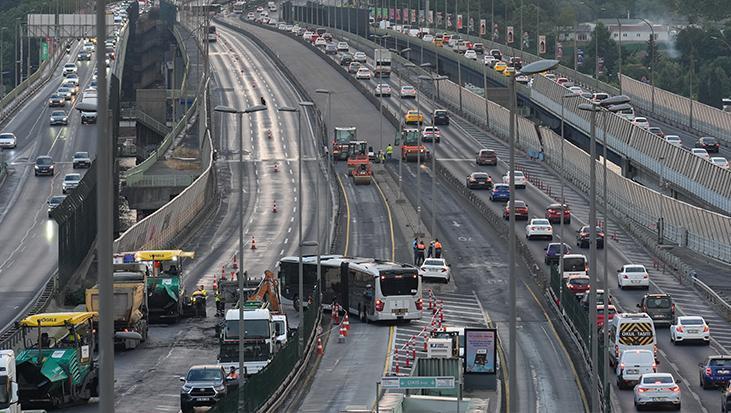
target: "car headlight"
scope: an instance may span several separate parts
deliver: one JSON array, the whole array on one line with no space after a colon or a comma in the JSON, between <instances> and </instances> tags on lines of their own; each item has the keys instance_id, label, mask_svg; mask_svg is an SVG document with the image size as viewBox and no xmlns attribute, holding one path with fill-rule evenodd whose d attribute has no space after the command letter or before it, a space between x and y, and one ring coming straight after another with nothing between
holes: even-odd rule
<instances>
[{"instance_id":1,"label":"car headlight","mask_svg":"<svg viewBox=\"0 0 731 413\"><path fill-rule=\"evenodd\" d=\"M187 383L185 383L182 387L181 391L182 390L185 393L189 393L192 389L193 387Z\"/></svg>"},{"instance_id":2,"label":"car headlight","mask_svg":"<svg viewBox=\"0 0 731 413\"><path fill-rule=\"evenodd\" d=\"M215 386L214 389L216 392L220 393L224 391L225 391L226 387L223 383L218 386Z\"/></svg>"},{"instance_id":3,"label":"car headlight","mask_svg":"<svg viewBox=\"0 0 731 413\"><path fill-rule=\"evenodd\" d=\"M35 170L38 170L39 168L38 164L37 166L36 164L34 167Z\"/></svg>"}]
</instances>

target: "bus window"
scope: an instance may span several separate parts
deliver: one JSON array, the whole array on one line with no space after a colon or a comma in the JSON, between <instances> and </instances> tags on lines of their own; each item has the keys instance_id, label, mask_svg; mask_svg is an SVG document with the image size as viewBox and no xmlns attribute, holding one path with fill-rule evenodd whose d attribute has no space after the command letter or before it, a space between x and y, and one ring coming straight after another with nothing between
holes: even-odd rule
<instances>
[{"instance_id":1,"label":"bus window","mask_svg":"<svg viewBox=\"0 0 731 413\"><path fill-rule=\"evenodd\" d=\"M383 296L410 295L414 295L418 293L418 289L419 283L418 278L415 273L414 274L390 275L381 275L379 282L381 292Z\"/></svg>"}]
</instances>

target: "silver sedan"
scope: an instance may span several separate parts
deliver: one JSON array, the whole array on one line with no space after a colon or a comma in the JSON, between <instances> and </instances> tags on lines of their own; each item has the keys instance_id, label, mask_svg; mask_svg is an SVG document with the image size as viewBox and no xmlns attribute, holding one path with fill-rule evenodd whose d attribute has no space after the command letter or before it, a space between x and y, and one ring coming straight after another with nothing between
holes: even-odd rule
<instances>
[{"instance_id":1,"label":"silver sedan","mask_svg":"<svg viewBox=\"0 0 731 413\"><path fill-rule=\"evenodd\" d=\"M636 408L640 408L657 405L670 405L679 411L681 407L681 390L679 385L680 379L676 381L670 373L649 373L641 376L639 382L634 388L634 404Z\"/></svg>"}]
</instances>

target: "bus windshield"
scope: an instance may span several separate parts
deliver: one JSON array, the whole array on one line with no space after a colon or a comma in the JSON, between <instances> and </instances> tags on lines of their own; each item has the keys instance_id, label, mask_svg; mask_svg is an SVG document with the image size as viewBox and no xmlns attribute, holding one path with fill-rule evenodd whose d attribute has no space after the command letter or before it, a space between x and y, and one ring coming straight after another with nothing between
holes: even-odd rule
<instances>
[{"instance_id":1,"label":"bus windshield","mask_svg":"<svg viewBox=\"0 0 731 413\"><path fill-rule=\"evenodd\" d=\"M390 274L380 276L380 285L381 293L385 296L410 295L416 295L418 292L418 278L414 272L414 274L409 273L399 274L394 275Z\"/></svg>"},{"instance_id":2,"label":"bus windshield","mask_svg":"<svg viewBox=\"0 0 731 413\"><path fill-rule=\"evenodd\" d=\"M245 339L270 339L270 324L268 320L245 320ZM227 340L235 340L239 338L238 320L226 320L226 327L225 336Z\"/></svg>"},{"instance_id":3,"label":"bus windshield","mask_svg":"<svg viewBox=\"0 0 731 413\"><path fill-rule=\"evenodd\" d=\"M585 259L578 257L572 257L568 258L564 257L563 264L563 271L567 272L586 271Z\"/></svg>"}]
</instances>

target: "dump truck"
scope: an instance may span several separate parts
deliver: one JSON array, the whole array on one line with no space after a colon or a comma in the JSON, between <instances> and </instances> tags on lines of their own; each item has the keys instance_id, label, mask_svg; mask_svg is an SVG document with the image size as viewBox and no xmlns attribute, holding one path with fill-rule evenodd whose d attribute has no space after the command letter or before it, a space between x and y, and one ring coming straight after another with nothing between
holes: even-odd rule
<instances>
[{"instance_id":1,"label":"dump truck","mask_svg":"<svg viewBox=\"0 0 731 413\"><path fill-rule=\"evenodd\" d=\"M348 146L350 142L356 140L356 127L336 127L334 133L334 138L332 142L332 156L334 160L346 160L348 156Z\"/></svg>"},{"instance_id":2,"label":"dump truck","mask_svg":"<svg viewBox=\"0 0 731 413\"><path fill-rule=\"evenodd\" d=\"M120 347L126 350L135 348L142 342L146 341L148 333L148 325L149 315L147 301L147 273L144 264L115 264L113 278L114 332L115 346ZM87 311L99 311L99 290L97 285L85 291L85 302Z\"/></svg>"},{"instance_id":3,"label":"dump truck","mask_svg":"<svg viewBox=\"0 0 731 413\"><path fill-rule=\"evenodd\" d=\"M184 268L184 262L186 258L194 259L195 253L178 250L147 250L143 251L119 253L115 255L115 263L141 263L146 265L149 273L147 280L147 302L150 322L177 322L184 314L186 308L190 307L185 293L184 280L185 275Z\"/></svg>"},{"instance_id":4,"label":"dump truck","mask_svg":"<svg viewBox=\"0 0 731 413\"><path fill-rule=\"evenodd\" d=\"M0 350L0 413L21 413L21 407L18 400L18 389L16 369L15 354L13 350Z\"/></svg>"},{"instance_id":5,"label":"dump truck","mask_svg":"<svg viewBox=\"0 0 731 413\"><path fill-rule=\"evenodd\" d=\"M21 332L23 349L18 353L16 360L16 371L18 382L18 396L22 407L54 408L85 403L92 397L98 397L98 366L93 353L96 346L96 330L93 326L98 314L94 312L65 312L61 313L41 313L30 316L18 322L17 326Z\"/></svg>"}]
</instances>

